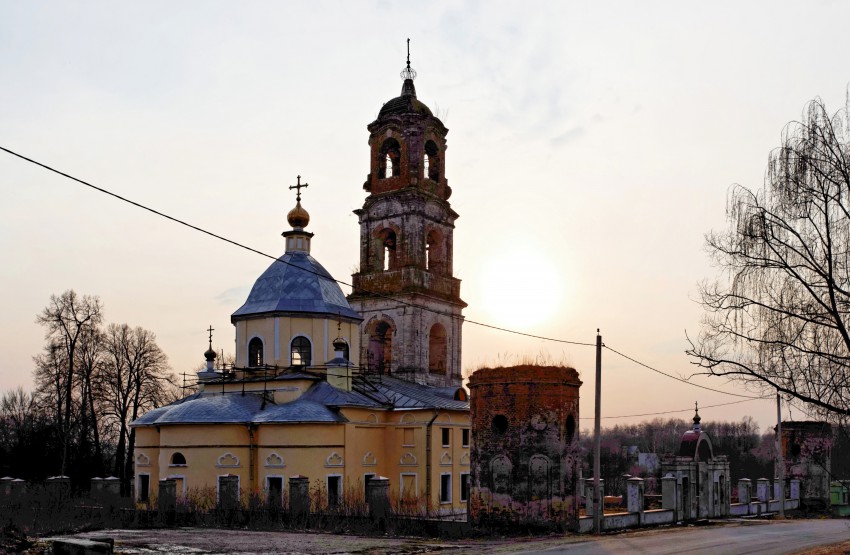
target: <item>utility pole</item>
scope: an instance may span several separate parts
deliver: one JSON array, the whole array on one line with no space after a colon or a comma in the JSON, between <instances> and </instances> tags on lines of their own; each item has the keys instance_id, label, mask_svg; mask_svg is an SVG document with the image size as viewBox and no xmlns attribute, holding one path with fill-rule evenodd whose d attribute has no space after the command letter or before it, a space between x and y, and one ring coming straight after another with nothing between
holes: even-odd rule
<instances>
[{"instance_id":1,"label":"utility pole","mask_svg":"<svg viewBox=\"0 0 850 555\"><path fill-rule=\"evenodd\" d=\"M776 394L777 410L776 446L776 463L778 470L778 480L780 485L779 506L779 512L780 518L785 518L785 513L784 508L785 492L784 459L782 455L782 437L781 414L781 398L778 389Z\"/></svg>"},{"instance_id":2,"label":"utility pole","mask_svg":"<svg viewBox=\"0 0 850 555\"><path fill-rule=\"evenodd\" d=\"M594 533L599 534L602 530L602 516L604 509L602 494L600 484L600 476L601 470L600 466L601 444L601 364L602 338L597 328L596 349L596 371L595 394L595 413L594 436L594 484L593 519Z\"/></svg>"}]
</instances>

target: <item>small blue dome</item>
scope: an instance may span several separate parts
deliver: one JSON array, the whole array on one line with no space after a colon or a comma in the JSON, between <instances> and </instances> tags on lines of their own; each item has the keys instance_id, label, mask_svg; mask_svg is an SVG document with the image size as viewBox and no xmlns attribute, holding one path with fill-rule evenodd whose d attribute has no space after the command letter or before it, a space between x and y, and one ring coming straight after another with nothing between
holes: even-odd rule
<instances>
[{"instance_id":1,"label":"small blue dome","mask_svg":"<svg viewBox=\"0 0 850 555\"><path fill-rule=\"evenodd\" d=\"M292 251L285 254L270 266L256 281L246 301L232 316L232 321L247 316L283 312L333 316L337 316L362 321L362 317L351 308L339 286L321 264L306 252Z\"/></svg>"}]
</instances>

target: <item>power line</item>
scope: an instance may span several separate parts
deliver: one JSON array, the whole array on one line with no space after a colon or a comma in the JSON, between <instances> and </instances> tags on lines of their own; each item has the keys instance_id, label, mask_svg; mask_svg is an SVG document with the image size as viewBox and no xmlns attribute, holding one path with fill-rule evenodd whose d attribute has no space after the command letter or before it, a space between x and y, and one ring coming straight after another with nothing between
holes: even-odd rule
<instances>
[{"instance_id":1,"label":"power line","mask_svg":"<svg viewBox=\"0 0 850 555\"><path fill-rule=\"evenodd\" d=\"M292 263L202 228L139 203L83 180L1 146L0 149L14 156L112 197L191 229L248 251L287 265L347 287L354 291L353 285ZM401 305L426 311L454 319L461 319L470 324L517 335L559 343L583 346L594 346L596 344L548 337L518 331L464 318L460 316L401 300L389 295L358 288L359 292L391 300Z\"/></svg>"},{"instance_id":2,"label":"power line","mask_svg":"<svg viewBox=\"0 0 850 555\"><path fill-rule=\"evenodd\" d=\"M614 419L636 417L654 416L694 411L693 407L686 409L665 411L661 412L628 415L608 416L602 416L601 419ZM731 402L712 405L700 406L700 409L703 409L719 407L759 400L770 399L770 397L755 397ZM595 417L581 417L580 420L591 420Z\"/></svg>"},{"instance_id":3,"label":"power line","mask_svg":"<svg viewBox=\"0 0 850 555\"><path fill-rule=\"evenodd\" d=\"M762 399L766 399L770 397L760 397L743 395L724 391L697 384L683 378L677 377L657 369L616 350L604 344L603 347L616 354L645 368L662 375L680 382L696 387L714 392L743 398L751 400Z\"/></svg>"}]
</instances>

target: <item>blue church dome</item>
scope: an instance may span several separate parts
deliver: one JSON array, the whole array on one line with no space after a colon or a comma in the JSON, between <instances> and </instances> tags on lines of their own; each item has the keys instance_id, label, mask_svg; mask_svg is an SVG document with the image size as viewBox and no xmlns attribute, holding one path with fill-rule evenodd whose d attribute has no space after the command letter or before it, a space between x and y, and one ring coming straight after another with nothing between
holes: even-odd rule
<instances>
[{"instance_id":1,"label":"blue church dome","mask_svg":"<svg viewBox=\"0 0 850 555\"><path fill-rule=\"evenodd\" d=\"M289 251L272 264L256 281L246 301L231 317L232 321L248 316L275 313L296 313L338 316L362 321L362 317L352 309L339 286L321 264L308 253L300 251Z\"/></svg>"}]
</instances>

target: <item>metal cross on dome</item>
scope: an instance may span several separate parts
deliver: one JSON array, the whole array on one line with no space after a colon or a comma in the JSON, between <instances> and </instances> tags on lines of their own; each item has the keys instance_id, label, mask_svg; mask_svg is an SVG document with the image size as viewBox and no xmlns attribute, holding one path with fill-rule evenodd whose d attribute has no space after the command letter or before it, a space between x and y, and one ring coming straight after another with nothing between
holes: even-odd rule
<instances>
[{"instance_id":1,"label":"metal cross on dome","mask_svg":"<svg viewBox=\"0 0 850 555\"><path fill-rule=\"evenodd\" d=\"M297 194L296 197L296 201L300 203L300 189L303 188L308 187L308 183L301 184L300 181L301 177L299 174L297 177L297 184L289 187L290 191L292 189L296 189Z\"/></svg>"},{"instance_id":2,"label":"metal cross on dome","mask_svg":"<svg viewBox=\"0 0 850 555\"><path fill-rule=\"evenodd\" d=\"M206 331L210 332L209 333L209 344L210 350L212 347L212 333L214 330L214 329L210 324L210 326Z\"/></svg>"}]
</instances>

